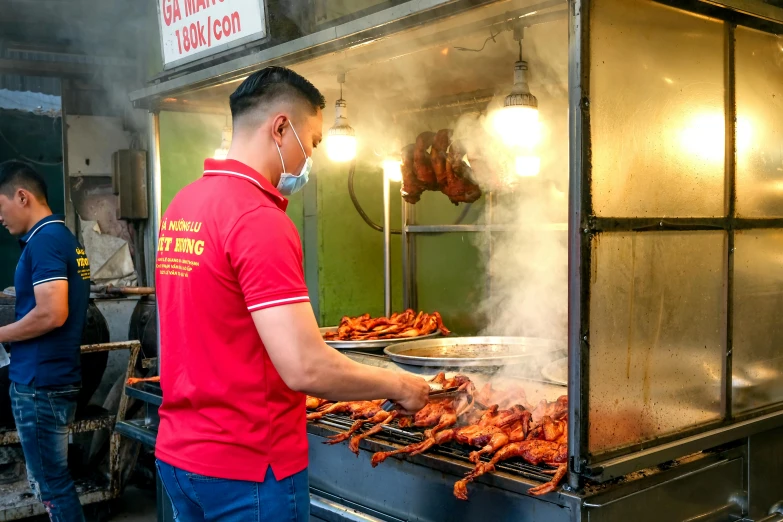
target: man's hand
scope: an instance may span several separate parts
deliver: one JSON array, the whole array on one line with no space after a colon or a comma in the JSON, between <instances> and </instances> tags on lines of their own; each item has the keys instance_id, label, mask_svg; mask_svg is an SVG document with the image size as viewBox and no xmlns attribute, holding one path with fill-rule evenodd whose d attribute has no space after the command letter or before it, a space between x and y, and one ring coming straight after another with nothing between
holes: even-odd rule
<instances>
[{"instance_id":1,"label":"man's hand","mask_svg":"<svg viewBox=\"0 0 783 522\"><path fill-rule=\"evenodd\" d=\"M400 388L406 396L396 401L401 412L405 415L413 415L427 404L429 398L430 388L428 384L423 378L406 373L398 374L401 381Z\"/></svg>"},{"instance_id":2,"label":"man's hand","mask_svg":"<svg viewBox=\"0 0 783 522\"><path fill-rule=\"evenodd\" d=\"M309 303L296 303L252 312L252 316L258 332L275 367L283 380L291 389L322 398L334 400L363 400L388 399L398 403L408 414L417 411L426 404L430 388L425 380L419 377L360 364L350 359L324 343Z\"/></svg>"},{"instance_id":3,"label":"man's hand","mask_svg":"<svg viewBox=\"0 0 783 522\"><path fill-rule=\"evenodd\" d=\"M0 328L0 342L17 342L39 337L63 325L68 317L68 280L56 280L34 286L34 293L36 306L20 320Z\"/></svg>"}]
</instances>

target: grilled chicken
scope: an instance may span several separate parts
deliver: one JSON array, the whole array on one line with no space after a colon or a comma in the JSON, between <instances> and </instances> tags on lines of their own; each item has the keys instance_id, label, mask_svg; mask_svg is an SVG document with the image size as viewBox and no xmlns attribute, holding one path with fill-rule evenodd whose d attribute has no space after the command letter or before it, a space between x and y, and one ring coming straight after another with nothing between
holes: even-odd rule
<instances>
[{"instance_id":1,"label":"grilled chicken","mask_svg":"<svg viewBox=\"0 0 783 522\"><path fill-rule=\"evenodd\" d=\"M436 178L438 186L442 187L446 184L447 178L447 154L451 139L452 131L449 129L440 129L437 133L434 138L431 149L430 156L432 165Z\"/></svg>"},{"instance_id":2,"label":"grilled chicken","mask_svg":"<svg viewBox=\"0 0 783 522\"><path fill-rule=\"evenodd\" d=\"M413 338L431 334L439 331L444 335L449 335L450 331L444 326L441 315L437 312L430 314L422 312L416 313L409 309L402 313L395 313L388 317L371 318L368 313L354 318L346 316L342 318L336 332L328 332L323 335L325 340L341 340L345 341L370 340L396 338Z\"/></svg>"},{"instance_id":3,"label":"grilled chicken","mask_svg":"<svg viewBox=\"0 0 783 522\"><path fill-rule=\"evenodd\" d=\"M328 437L326 444L336 444L348 439L366 423L381 423L386 424L396 417L396 411L394 415L379 408L380 409L369 417L359 418L348 431ZM361 415L372 413L372 409L369 408L362 411ZM356 453L358 454L358 441Z\"/></svg>"},{"instance_id":4,"label":"grilled chicken","mask_svg":"<svg viewBox=\"0 0 783 522\"><path fill-rule=\"evenodd\" d=\"M532 416L533 422L537 423L540 422L543 417L550 417L556 420L562 419L568 415L568 400L567 396L561 396L554 402L550 403L544 400L543 399L532 412Z\"/></svg>"},{"instance_id":5,"label":"grilled chicken","mask_svg":"<svg viewBox=\"0 0 783 522\"><path fill-rule=\"evenodd\" d=\"M414 163L414 151L415 145L411 144L403 148L401 152L402 158L401 172L402 176L402 180L401 195L406 202L413 204L417 203L420 199L421 193L426 189L417 178Z\"/></svg>"},{"instance_id":6,"label":"grilled chicken","mask_svg":"<svg viewBox=\"0 0 783 522\"><path fill-rule=\"evenodd\" d=\"M309 410L316 410L323 406L332 402L331 401L310 396L306 396L306 408Z\"/></svg>"},{"instance_id":7,"label":"grilled chicken","mask_svg":"<svg viewBox=\"0 0 783 522\"><path fill-rule=\"evenodd\" d=\"M414 444L392 451L375 453L372 458L372 467L376 466L391 456L399 454L405 454L416 455L428 450L432 447L454 441L464 444L481 448L480 450L471 454L471 460L475 457L477 462L481 454L492 453L509 442L508 434L506 430L507 426L529 419L529 413L521 407L516 407L511 410L499 411L495 405L486 410L477 423L466 426L441 431L433 434L422 442Z\"/></svg>"},{"instance_id":8,"label":"grilled chicken","mask_svg":"<svg viewBox=\"0 0 783 522\"><path fill-rule=\"evenodd\" d=\"M307 415L307 420L317 420L328 414L339 413L350 413L351 417L355 419L364 418L371 418L380 411L382 411L380 406L384 401L384 399L373 401L361 401L339 402L323 407L321 410Z\"/></svg>"},{"instance_id":9,"label":"grilled chicken","mask_svg":"<svg viewBox=\"0 0 783 522\"><path fill-rule=\"evenodd\" d=\"M567 459L567 446L556 443L543 440L527 440L509 444L499 450L488 463L479 463L473 471L455 484L453 492L456 497L462 500L468 500L467 485L481 475L494 471L497 463L511 458L518 457L533 465L544 463L557 465L564 464ZM554 489L559 481L563 478L564 474L559 467L553 478L549 483L530 489L529 493L535 495L543 494ZM551 489L544 487L552 483ZM561 446L565 446L565 451L561 450Z\"/></svg>"},{"instance_id":10,"label":"grilled chicken","mask_svg":"<svg viewBox=\"0 0 783 522\"><path fill-rule=\"evenodd\" d=\"M419 182L426 190L437 190L439 185L433 168L429 148L432 146L435 135L433 132L426 131L421 133L417 138L414 148L414 171Z\"/></svg>"}]
</instances>

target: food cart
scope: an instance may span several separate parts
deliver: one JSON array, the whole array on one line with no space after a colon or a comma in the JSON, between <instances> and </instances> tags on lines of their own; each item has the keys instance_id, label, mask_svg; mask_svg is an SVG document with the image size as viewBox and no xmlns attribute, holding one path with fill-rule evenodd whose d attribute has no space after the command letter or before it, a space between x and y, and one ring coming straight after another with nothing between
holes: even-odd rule
<instances>
[{"instance_id":1,"label":"food cart","mask_svg":"<svg viewBox=\"0 0 783 522\"><path fill-rule=\"evenodd\" d=\"M783 8L751 0L674 1L630 0L476 2L413 0L378 4L284 42L192 69L173 69L132 97L136 105L150 109L151 205L159 219L166 177L166 140L161 138L161 118L169 111L193 111L224 127L227 96L248 73L271 64L288 66L308 77L338 109L325 112L325 123L335 117L334 135L357 137L360 152L333 150L316 157L316 183L310 183L299 205L308 285L321 326L334 326L341 315L358 315L377 303L377 314L404 307L441 311L447 324L462 335L527 336L561 343L567 358L567 385L529 372L510 376L568 396L568 477L556 491L535 497L528 490L552 478L545 467L510 461L472 483L469 502L452 497L452 484L472 469L466 449L453 445L371 467L371 454L417 441L416 434L392 425L362 443L356 460L343 447L324 445L325 438L351 426L337 414L309 424L312 515L321 520L439 520L493 518L521 520L783 520L777 471L783 463L783 366L776 318L783 293L783 198L779 139L783 121ZM480 197L468 186L415 193L406 174L406 151L428 151L441 128L465 143L465 156ZM153 405L146 421L125 422L118 429L153 442L159 387L129 387L127 393ZM363 197L384 201L383 239L358 219L377 225L355 196L354 170L362 177ZM518 126L534 108L542 130L534 143L504 143L510 135L525 135ZM432 369L397 364L381 353L350 352L360 362L429 374ZM347 171L356 227L347 229L341 213ZM378 253L376 259L352 268L352 248ZM493 114L509 108L529 111L508 123L494 121ZM367 295L342 291L366 275ZM357 155L353 168L339 162L342 155ZM394 197L401 176L402 205ZM398 243L392 223L400 223Z\"/></svg>"}]
</instances>

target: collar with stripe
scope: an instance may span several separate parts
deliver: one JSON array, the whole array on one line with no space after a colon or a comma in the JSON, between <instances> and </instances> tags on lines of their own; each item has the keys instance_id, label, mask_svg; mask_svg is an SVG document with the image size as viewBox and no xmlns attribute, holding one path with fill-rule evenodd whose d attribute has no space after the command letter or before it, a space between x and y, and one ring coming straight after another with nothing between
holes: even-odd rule
<instances>
[{"instance_id":1,"label":"collar with stripe","mask_svg":"<svg viewBox=\"0 0 783 522\"><path fill-rule=\"evenodd\" d=\"M30 241L39 230L43 227L51 224L58 223L65 225L64 216L56 214L53 214L42 219L38 222L25 234L19 238L20 244L25 245Z\"/></svg>"},{"instance_id":2,"label":"collar with stripe","mask_svg":"<svg viewBox=\"0 0 783 522\"><path fill-rule=\"evenodd\" d=\"M277 207L284 211L287 209L288 201L271 183L271 182L254 169L239 161L230 159L222 160L207 158L204 162L204 176L231 176L246 180L261 189L273 202Z\"/></svg>"}]
</instances>

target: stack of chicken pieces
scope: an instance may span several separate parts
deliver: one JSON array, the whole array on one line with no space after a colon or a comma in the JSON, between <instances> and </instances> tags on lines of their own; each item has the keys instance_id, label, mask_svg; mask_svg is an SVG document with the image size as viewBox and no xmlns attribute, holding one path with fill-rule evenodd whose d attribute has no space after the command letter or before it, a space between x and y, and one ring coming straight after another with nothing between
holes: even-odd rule
<instances>
[{"instance_id":1,"label":"stack of chicken pieces","mask_svg":"<svg viewBox=\"0 0 783 522\"><path fill-rule=\"evenodd\" d=\"M471 180L472 170L464 160L466 149L458 140L452 140L453 131L449 129L442 129L437 132L422 132L417 138L415 143L402 148L402 164L401 169L403 181L401 193L405 201L414 204L418 202L422 193L426 190L441 191L456 205L460 203L471 203L481 198L481 189Z\"/></svg>"},{"instance_id":2,"label":"stack of chicken pieces","mask_svg":"<svg viewBox=\"0 0 783 522\"><path fill-rule=\"evenodd\" d=\"M307 409L315 411L307 416L308 420L317 420L330 413L348 413L356 421L347 432L330 437L329 444L335 444L350 439L349 449L358 455L360 441L382 430L383 426L397 419L400 428L413 427L426 428L423 441L391 451L374 453L371 466L375 467L391 456L402 454L417 455L439 445L453 442L478 448L468 456L475 468L454 485L454 495L461 500L468 500L467 485L478 477L495 470L496 463L517 457L533 465L545 465L553 467L551 481L532 488L528 492L532 495L541 495L554 491L567 472L567 426L568 404L566 395L553 402L541 401L536 407L528 406L523 389L495 391L489 383L478 393L468 377L459 374L449 379L441 372L432 380L446 388L458 387L464 392L456 397L432 400L412 418L400 416L398 411L385 412L381 407L382 401L331 402L311 397L307 397ZM355 434L366 424L373 424L372 428L360 434Z\"/></svg>"}]
</instances>

